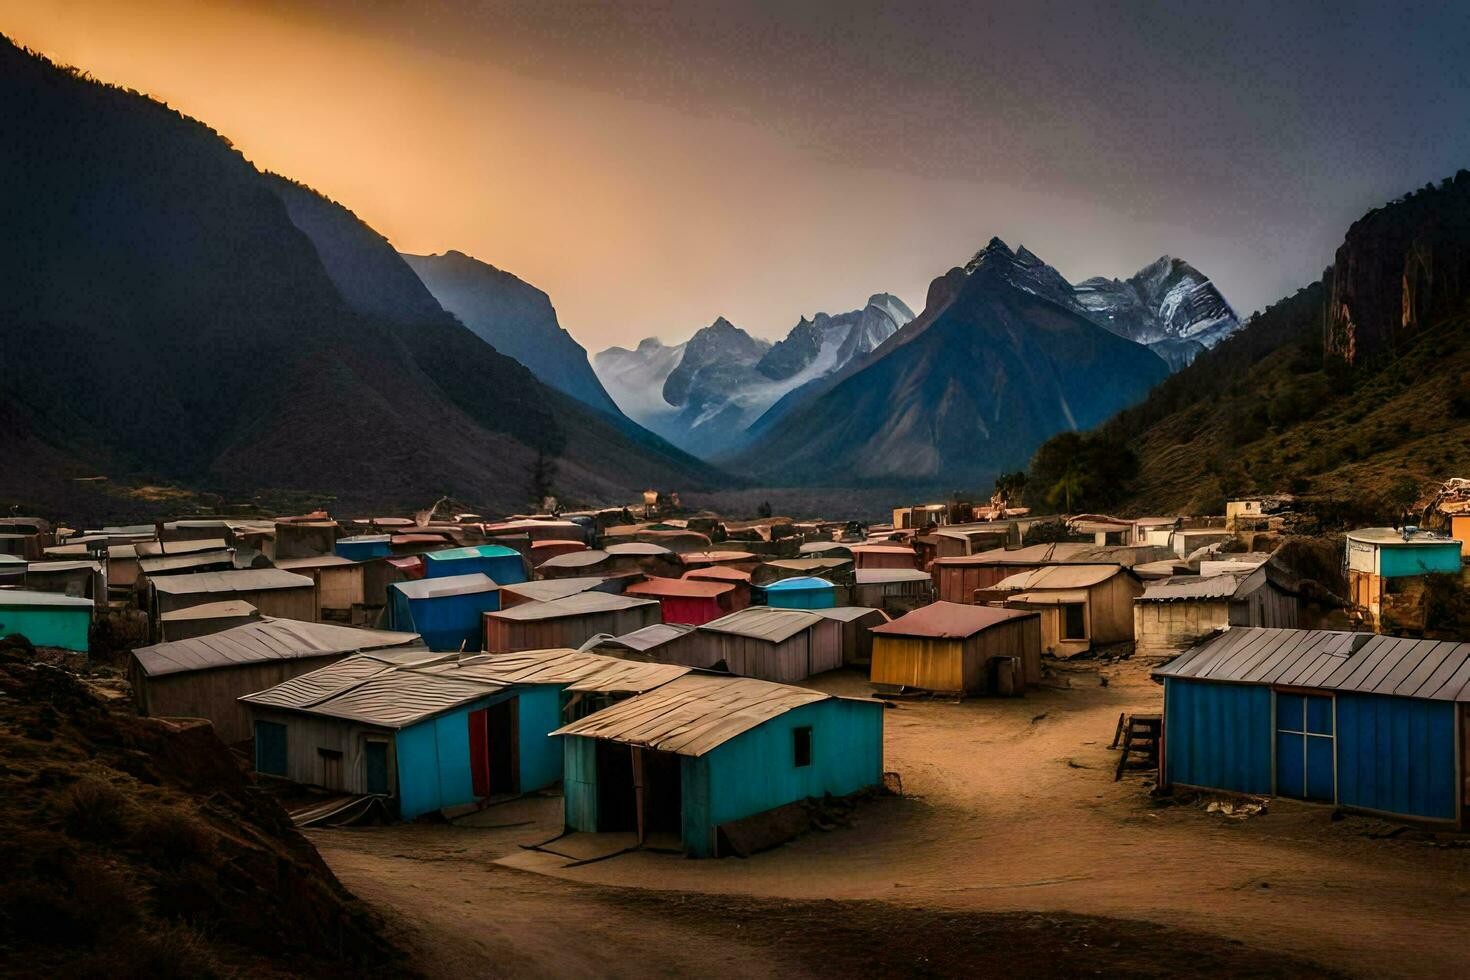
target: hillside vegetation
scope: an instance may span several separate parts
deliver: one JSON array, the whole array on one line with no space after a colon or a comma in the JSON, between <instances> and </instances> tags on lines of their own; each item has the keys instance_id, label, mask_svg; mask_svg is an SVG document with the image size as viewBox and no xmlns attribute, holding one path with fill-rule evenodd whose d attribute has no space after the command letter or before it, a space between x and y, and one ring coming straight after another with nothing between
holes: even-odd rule
<instances>
[{"instance_id":1,"label":"hillside vegetation","mask_svg":"<svg viewBox=\"0 0 1470 980\"><path fill-rule=\"evenodd\" d=\"M1459 278L1436 283L1438 317L1398 336L1394 345L1350 364L1341 354L1324 351L1324 337L1334 336L1324 318L1344 315L1332 298L1353 293L1337 277L1360 274L1370 255L1378 268L1418 263L1427 234L1433 234L1437 254L1470 252L1470 240L1460 242L1459 223L1444 219L1461 213L1470 194L1470 180L1463 176L1371 212L1375 224L1394 231L1392 238L1362 240L1359 222L1338 256L1337 270L1253 317L1246 327L1155 388L1144 401L1087 433L1063 433L1047 441L1033 459L1029 484L1034 495L1072 484L1075 510L1220 513L1227 498L1255 493L1292 493L1306 498L1322 516L1347 522L1391 522L1431 484L1470 472L1470 314ZM1406 309L1424 306L1423 288L1408 274L1399 283ZM1372 255L1375 249L1395 250L1417 234L1417 251L1406 259Z\"/></svg>"}]
</instances>

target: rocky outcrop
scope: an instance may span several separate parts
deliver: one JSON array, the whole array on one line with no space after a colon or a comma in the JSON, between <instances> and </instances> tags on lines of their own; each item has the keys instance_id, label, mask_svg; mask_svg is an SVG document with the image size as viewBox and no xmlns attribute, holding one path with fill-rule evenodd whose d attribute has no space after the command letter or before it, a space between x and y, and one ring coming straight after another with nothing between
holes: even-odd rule
<instances>
[{"instance_id":1,"label":"rocky outcrop","mask_svg":"<svg viewBox=\"0 0 1470 980\"><path fill-rule=\"evenodd\" d=\"M1324 310L1324 346L1328 354L1350 364L1393 353L1428 324L1465 309L1470 297L1470 171L1462 170L1438 186L1431 185L1368 213L1352 225L1334 257L1332 286Z\"/></svg>"}]
</instances>

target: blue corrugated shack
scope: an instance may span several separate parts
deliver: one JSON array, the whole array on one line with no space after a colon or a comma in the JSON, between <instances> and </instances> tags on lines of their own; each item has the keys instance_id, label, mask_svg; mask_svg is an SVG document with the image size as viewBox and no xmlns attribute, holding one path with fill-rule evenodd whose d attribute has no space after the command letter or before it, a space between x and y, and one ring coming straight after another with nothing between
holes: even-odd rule
<instances>
[{"instance_id":1,"label":"blue corrugated shack","mask_svg":"<svg viewBox=\"0 0 1470 980\"><path fill-rule=\"evenodd\" d=\"M564 710L576 697L606 698L647 690L688 672L686 667L636 663L569 650L455 659L419 648L360 654L240 699L251 710L256 771L342 792L383 795L395 801L401 818L408 819L436 810L474 804L485 799L543 789L562 779L563 753L558 739L550 734L565 721Z\"/></svg>"},{"instance_id":2,"label":"blue corrugated shack","mask_svg":"<svg viewBox=\"0 0 1470 980\"><path fill-rule=\"evenodd\" d=\"M1466 804L1462 736L1466 702L1470 700L1470 644L1389 637L1364 633L1234 627L1199 644L1155 672L1165 686L1163 782L1167 784L1328 802L1347 809L1407 819L1464 825Z\"/></svg>"},{"instance_id":3,"label":"blue corrugated shack","mask_svg":"<svg viewBox=\"0 0 1470 980\"><path fill-rule=\"evenodd\" d=\"M480 650L483 641L482 618L484 613L499 610L499 586L486 575L479 572L466 575L393 583L390 589L388 608L388 628L394 630L419 633L432 651Z\"/></svg>"},{"instance_id":4,"label":"blue corrugated shack","mask_svg":"<svg viewBox=\"0 0 1470 980\"><path fill-rule=\"evenodd\" d=\"M525 562L520 553L508 547L490 544L458 548L425 553L425 578L458 576L478 572L487 576L499 585L519 584L527 581Z\"/></svg>"},{"instance_id":5,"label":"blue corrugated shack","mask_svg":"<svg viewBox=\"0 0 1470 980\"><path fill-rule=\"evenodd\" d=\"M651 835L674 835L692 856L713 856L747 848L753 840L771 842L770 829L751 819L809 798L847 795L881 783L883 768L883 705L875 701L846 698L750 678L691 674L587 716L560 729L565 757L564 798L566 828L586 832L634 831L643 842Z\"/></svg>"},{"instance_id":6,"label":"blue corrugated shack","mask_svg":"<svg viewBox=\"0 0 1470 980\"><path fill-rule=\"evenodd\" d=\"M833 608L837 606L836 587L832 582L822 578L809 576L787 578L768 584L761 589L765 605L775 608L800 609L818 609Z\"/></svg>"},{"instance_id":7,"label":"blue corrugated shack","mask_svg":"<svg viewBox=\"0 0 1470 980\"><path fill-rule=\"evenodd\" d=\"M8 589L0 591L0 637L19 634L36 646L52 647L84 653L88 651L89 635L94 605L93 600L59 593Z\"/></svg>"},{"instance_id":8,"label":"blue corrugated shack","mask_svg":"<svg viewBox=\"0 0 1470 980\"><path fill-rule=\"evenodd\" d=\"M392 556L391 535L381 535L361 535L338 538L335 544L335 555L354 561L363 561Z\"/></svg>"}]
</instances>

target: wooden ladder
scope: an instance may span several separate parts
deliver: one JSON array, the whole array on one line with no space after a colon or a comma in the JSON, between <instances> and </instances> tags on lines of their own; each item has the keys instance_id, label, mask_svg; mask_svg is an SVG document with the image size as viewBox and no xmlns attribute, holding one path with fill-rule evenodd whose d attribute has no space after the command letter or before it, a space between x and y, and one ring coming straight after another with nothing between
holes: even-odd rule
<instances>
[{"instance_id":1,"label":"wooden ladder","mask_svg":"<svg viewBox=\"0 0 1470 980\"><path fill-rule=\"evenodd\" d=\"M1115 781L1120 780L1132 754L1142 755L1152 767L1157 768L1159 760L1159 748L1162 738L1162 719L1160 714L1120 715L1118 726L1111 747L1118 747L1121 738L1121 752L1115 774Z\"/></svg>"}]
</instances>

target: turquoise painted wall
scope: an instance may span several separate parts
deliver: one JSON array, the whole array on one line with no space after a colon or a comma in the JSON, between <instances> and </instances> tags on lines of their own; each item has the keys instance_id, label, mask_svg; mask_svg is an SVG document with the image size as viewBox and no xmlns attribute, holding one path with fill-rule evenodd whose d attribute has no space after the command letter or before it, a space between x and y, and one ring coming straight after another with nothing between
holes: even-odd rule
<instances>
[{"instance_id":1,"label":"turquoise painted wall","mask_svg":"<svg viewBox=\"0 0 1470 980\"><path fill-rule=\"evenodd\" d=\"M765 591L765 603L768 607L805 610L814 609L835 608L836 604L835 588L823 589Z\"/></svg>"},{"instance_id":2,"label":"turquoise painted wall","mask_svg":"<svg viewBox=\"0 0 1470 980\"><path fill-rule=\"evenodd\" d=\"M59 648L79 652L87 652L91 615L90 607L22 607L0 608L0 636L19 634L25 636L33 645Z\"/></svg>"},{"instance_id":3,"label":"turquoise painted wall","mask_svg":"<svg viewBox=\"0 0 1470 980\"><path fill-rule=\"evenodd\" d=\"M396 738L397 773L400 815L406 820L442 808L475 802L470 764L468 714L516 694L503 692L471 703L453 712L424 721L399 731Z\"/></svg>"},{"instance_id":4,"label":"turquoise painted wall","mask_svg":"<svg viewBox=\"0 0 1470 980\"><path fill-rule=\"evenodd\" d=\"M549 733L563 725L561 713L562 688L555 685L537 685L519 689L520 784L522 793L548 787L563 778L563 761L562 736L550 737Z\"/></svg>"},{"instance_id":5,"label":"turquoise painted wall","mask_svg":"<svg viewBox=\"0 0 1470 980\"><path fill-rule=\"evenodd\" d=\"M716 748L701 760L707 768L707 802L691 798L691 790L697 790L698 782L685 787L685 847L696 856L708 855L711 827L810 797L845 795L881 783L883 768L883 705L875 703L832 700L805 705L770 720ZM795 767L793 758L794 728L812 727L812 761L809 766Z\"/></svg>"},{"instance_id":6,"label":"turquoise painted wall","mask_svg":"<svg viewBox=\"0 0 1470 980\"><path fill-rule=\"evenodd\" d=\"M1405 577L1437 572L1459 573L1462 563L1459 543L1452 542L1418 543L1403 545L1395 545L1379 548L1379 562L1380 574L1385 577Z\"/></svg>"},{"instance_id":7,"label":"turquoise painted wall","mask_svg":"<svg viewBox=\"0 0 1470 980\"><path fill-rule=\"evenodd\" d=\"M1272 776L1273 741L1271 691L1267 686L1202 682L1173 677L1165 677L1165 767L1168 780L1178 784L1264 795L1273 793Z\"/></svg>"},{"instance_id":8,"label":"turquoise painted wall","mask_svg":"<svg viewBox=\"0 0 1470 980\"><path fill-rule=\"evenodd\" d=\"M597 802L596 739L577 736L562 736L564 765L563 787L564 795L564 820L566 829L583 832L597 832Z\"/></svg>"}]
</instances>

